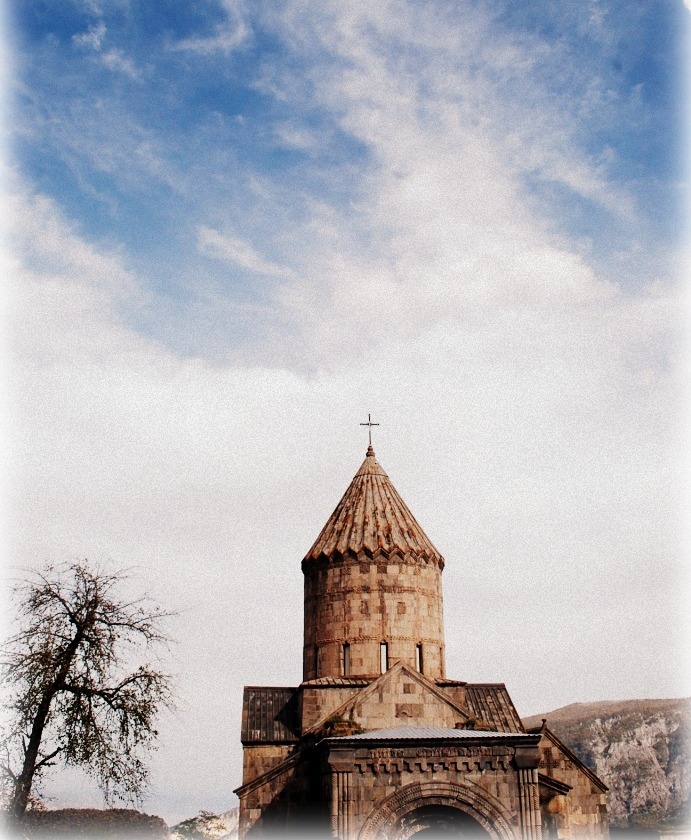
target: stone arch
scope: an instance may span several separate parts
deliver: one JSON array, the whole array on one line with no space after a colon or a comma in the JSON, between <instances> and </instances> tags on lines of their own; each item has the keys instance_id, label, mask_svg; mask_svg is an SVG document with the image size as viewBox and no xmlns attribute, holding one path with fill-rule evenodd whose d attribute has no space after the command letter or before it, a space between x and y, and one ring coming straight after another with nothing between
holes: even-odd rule
<instances>
[{"instance_id":1,"label":"stone arch","mask_svg":"<svg viewBox=\"0 0 691 840\"><path fill-rule=\"evenodd\" d=\"M519 840L519 834L512 824L513 820L503 805L495 798L475 784L467 781L459 784L439 781L412 783L401 788L385 800L369 815L360 832L358 840L388 840L397 836L397 827L403 818L421 808L432 806L442 806L463 812L476 821L488 834L494 840Z\"/></svg>"}]
</instances>

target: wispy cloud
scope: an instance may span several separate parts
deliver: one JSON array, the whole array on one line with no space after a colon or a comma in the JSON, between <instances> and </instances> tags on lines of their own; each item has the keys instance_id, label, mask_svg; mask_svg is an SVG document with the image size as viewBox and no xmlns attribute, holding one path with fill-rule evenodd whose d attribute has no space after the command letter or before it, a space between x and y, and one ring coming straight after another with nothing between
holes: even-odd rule
<instances>
[{"instance_id":1,"label":"wispy cloud","mask_svg":"<svg viewBox=\"0 0 691 840\"><path fill-rule=\"evenodd\" d=\"M132 79L139 79L141 75L133 60L125 54L123 50L114 47L103 51L103 47L107 29L104 23L101 21L85 32L73 35L71 40L75 46L85 49L89 49L98 54L98 61L109 70L122 73Z\"/></svg>"},{"instance_id":2,"label":"wispy cloud","mask_svg":"<svg viewBox=\"0 0 691 840\"><path fill-rule=\"evenodd\" d=\"M231 234L222 234L211 228L201 225L198 229L198 244L201 251L206 255L233 263L252 272L279 278L288 278L293 276L292 271L286 267L267 261L246 241Z\"/></svg>"},{"instance_id":3,"label":"wispy cloud","mask_svg":"<svg viewBox=\"0 0 691 840\"><path fill-rule=\"evenodd\" d=\"M49 281L61 276L68 278L70 284L81 289L111 299L131 293L134 287L132 277L124 268L118 255L90 245L80 234L75 224L64 217L54 199L26 189L13 178L12 183L13 191L7 196L12 222L10 229L14 250L22 266L31 271L32 285L36 286L41 278ZM30 242L40 243L40 247L31 247Z\"/></svg>"},{"instance_id":4,"label":"wispy cloud","mask_svg":"<svg viewBox=\"0 0 691 840\"><path fill-rule=\"evenodd\" d=\"M122 50L116 49L110 49L102 54L102 62L108 69L119 72L124 74L132 79L136 79L140 78L140 72L132 60L124 54Z\"/></svg>"},{"instance_id":5,"label":"wispy cloud","mask_svg":"<svg viewBox=\"0 0 691 840\"><path fill-rule=\"evenodd\" d=\"M96 51L101 48L107 29L103 22L99 20L99 23L93 26L85 32L73 35L72 42L79 47L89 48Z\"/></svg>"},{"instance_id":6,"label":"wispy cloud","mask_svg":"<svg viewBox=\"0 0 691 840\"><path fill-rule=\"evenodd\" d=\"M173 42L168 46L171 50L192 52L201 55L207 56L220 53L226 56L235 50L245 42L251 33L251 29L247 22L247 17L244 7L244 3L239 0L221 0L220 4L225 16L223 22L216 25L210 35L200 36L193 36Z\"/></svg>"},{"instance_id":7,"label":"wispy cloud","mask_svg":"<svg viewBox=\"0 0 691 840\"><path fill-rule=\"evenodd\" d=\"M284 122L276 125L275 130L275 135L279 143L285 147L305 151L311 151L319 148L324 139L317 136L314 132L295 124Z\"/></svg>"},{"instance_id":8,"label":"wispy cloud","mask_svg":"<svg viewBox=\"0 0 691 840\"><path fill-rule=\"evenodd\" d=\"M345 205L314 202L301 226L291 233L304 244L294 255L296 278L279 286L275 299L303 329L312 359L343 359L344 345L354 333L365 337L370 348L384 342L392 330L410 335L421 334L441 319L482 317L510 308L526 308L559 317L564 308L605 304L616 294L615 284L597 273L571 241L557 233L525 199L524 175L541 162L542 175L619 213L616 191L599 161L589 160L576 146L566 118L555 136L542 129L554 119L551 101L534 89L534 56L526 44L492 35L490 21L475 12L451 31L434 12L382 4L372 7L323 4L318 12L295 5L281 23L285 37L298 43L302 54L315 57L301 71L307 88L290 73L272 75L293 103L310 91L312 105L332 114L334 125L364 145L373 164L357 170L357 200ZM525 94L518 105L510 102L517 89Z\"/></svg>"}]
</instances>

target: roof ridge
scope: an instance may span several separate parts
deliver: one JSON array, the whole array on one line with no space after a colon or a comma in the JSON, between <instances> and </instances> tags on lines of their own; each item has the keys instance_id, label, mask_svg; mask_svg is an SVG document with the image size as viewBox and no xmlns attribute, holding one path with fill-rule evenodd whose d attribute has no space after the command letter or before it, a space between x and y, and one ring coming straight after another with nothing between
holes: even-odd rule
<instances>
[{"instance_id":1,"label":"roof ridge","mask_svg":"<svg viewBox=\"0 0 691 840\"><path fill-rule=\"evenodd\" d=\"M394 726L343 736L336 736L337 740L343 742L355 740L359 741L396 740L458 740L501 741L512 740L520 742L536 742L537 735L532 733L505 731L472 730L443 727L421 726Z\"/></svg>"}]
</instances>

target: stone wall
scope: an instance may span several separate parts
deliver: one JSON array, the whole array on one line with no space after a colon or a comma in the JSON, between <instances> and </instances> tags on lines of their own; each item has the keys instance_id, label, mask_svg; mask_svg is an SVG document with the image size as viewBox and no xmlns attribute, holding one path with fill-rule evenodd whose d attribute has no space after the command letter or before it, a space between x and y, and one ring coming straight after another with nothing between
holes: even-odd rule
<instances>
[{"instance_id":1,"label":"stone wall","mask_svg":"<svg viewBox=\"0 0 691 840\"><path fill-rule=\"evenodd\" d=\"M512 746L494 746L485 747L419 747L359 749L349 750L333 748L327 758L330 772L340 778L333 785L334 793L344 797L339 807L333 809L340 837L376 838L382 830L399 831L401 821L417 809L435 805L463 811L489 831L491 836L508 838L537 836L537 832L523 825L522 801L537 802L536 772L529 769L521 791L522 778L513 761L515 750Z\"/></svg>"},{"instance_id":2,"label":"stone wall","mask_svg":"<svg viewBox=\"0 0 691 840\"><path fill-rule=\"evenodd\" d=\"M245 745L243 749L243 785L248 783L270 770L287 758L291 751L291 745L262 744L249 746Z\"/></svg>"},{"instance_id":3,"label":"stone wall","mask_svg":"<svg viewBox=\"0 0 691 840\"><path fill-rule=\"evenodd\" d=\"M381 673L381 643L387 643L389 664L400 660L416 668L418 664L417 646L421 646L423 673L432 678L442 678L445 670L441 581L441 571L437 563L396 556L388 559L381 556L377 559L347 557L340 560L310 564L305 569L305 593L304 680L325 676L342 677L346 669L343 644L349 644L349 674L376 677Z\"/></svg>"},{"instance_id":4,"label":"stone wall","mask_svg":"<svg viewBox=\"0 0 691 840\"><path fill-rule=\"evenodd\" d=\"M578 764L547 735L543 735L539 745L540 757L539 771L542 776L567 785L572 789L563 795L547 790L545 785L541 785L541 807L544 827L543 840L560 840L564 838L589 840L593 838L609 836L607 809L607 795Z\"/></svg>"},{"instance_id":5,"label":"stone wall","mask_svg":"<svg viewBox=\"0 0 691 840\"><path fill-rule=\"evenodd\" d=\"M303 732L310 728L320 721L326 718L347 700L362 691L362 686L312 686L306 685L301 688L300 697L300 711L301 727Z\"/></svg>"},{"instance_id":6,"label":"stone wall","mask_svg":"<svg viewBox=\"0 0 691 840\"><path fill-rule=\"evenodd\" d=\"M292 754L271 771L238 789L240 822L239 836L253 838L273 838L287 836L302 836L308 827L316 829L319 837L328 837L328 808L329 800L324 787L326 781L319 772L320 764L312 749L304 749L299 753Z\"/></svg>"},{"instance_id":7,"label":"stone wall","mask_svg":"<svg viewBox=\"0 0 691 840\"><path fill-rule=\"evenodd\" d=\"M284 827L294 831L310 820L326 831L329 821L340 837L374 840L382 829L399 832L424 809L434 806L451 813L458 811L483 826L495 840L552 840L589 840L608 837L606 795L596 779L545 733L538 745L481 744L482 735L471 745L358 745L358 740L331 738L296 753L290 746L262 745L245 748L244 786L240 793L241 837L253 826L250 836L268 836ZM405 685L414 686L416 681L404 672L392 675L390 691L385 688L369 707L364 697L364 715L380 710L376 725L390 725ZM449 707L418 696L435 725L452 723L442 718Z\"/></svg>"}]
</instances>

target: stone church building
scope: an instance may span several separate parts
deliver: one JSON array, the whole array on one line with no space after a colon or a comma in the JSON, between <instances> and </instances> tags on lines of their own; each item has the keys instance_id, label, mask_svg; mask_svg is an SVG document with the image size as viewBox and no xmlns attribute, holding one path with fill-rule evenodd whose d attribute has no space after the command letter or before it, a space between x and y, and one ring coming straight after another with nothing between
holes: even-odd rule
<instances>
[{"instance_id":1,"label":"stone church building","mask_svg":"<svg viewBox=\"0 0 691 840\"><path fill-rule=\"evenodd\" d=\"M410 837L470 836L506 840L608 838L606 787L546 726L526 732L503 683L471 683L446 677L441 580L444 561L393 486L370 446L359 470L304 560L304 625L303 682L297 687L245 687L242 713L243 783L238 789L241 837L305 836L336 837L346 840L403 840Z\"/></svg>"}]
</instances>

